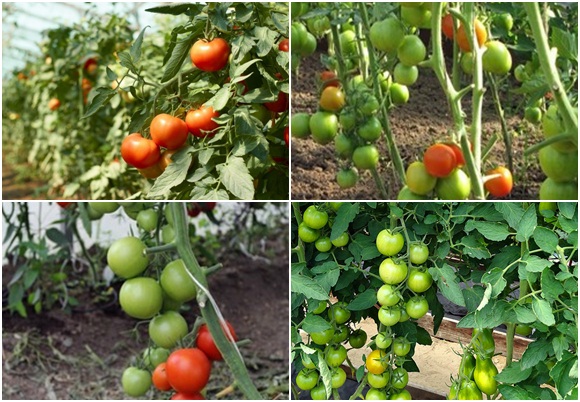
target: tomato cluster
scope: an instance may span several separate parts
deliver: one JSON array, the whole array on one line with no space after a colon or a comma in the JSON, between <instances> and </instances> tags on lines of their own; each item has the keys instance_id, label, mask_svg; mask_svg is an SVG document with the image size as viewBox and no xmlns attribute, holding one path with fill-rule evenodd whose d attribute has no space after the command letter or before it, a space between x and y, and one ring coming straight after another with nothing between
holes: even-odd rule
<instances>
[{"instance_id":1,"label":"tomato cluster","mask_svg":"<svg viewBox=\"0 0 580 402\"><path fill-rule=\"evenodd\" d=\"M491 358L495 351L495 343L491 329L487 328L482 329L474 327L470 344L464 348L457 379L453 379L447 399L452 400L483 400L483 394L488 395L488 399L497 392L497 383L495 376L499 373Z\"/></svg>"},{"instance_id":2,"label":"tomato cluster","mask_svg":"<svg viewBox=\"0 0 580 402\"><path fill-rule=\"evenodd\" d=\"M417 161L410 164L406 171L406 186L402 188L398 196L398 200L416 200L427 199L433 192L438 199L447 200L466 200L471 194L471 180L462 168L465 164L465 159L462 150L456 143L438 143L428 147L423 156L423 161ZM495 197L505 197L510 194L513 187L513 181L511 173L507 168L500 166L487 172L484 181L485 189Z\"/></svg>"},{"instance_id":3,"label":"tomato cluster","mask_svg":"<svg viewBox=\"0 0 580 402\"><path fill-rule=\"evenodd\" d=\"M197 295L197 287L184 261L180 259L171 261L157 274L151 266L152 260L147 252L147 235L142 238L129 236L115 241L107 251L107 264L114 274L124 280L119 293L120 306L125 313L140 320L149 320L148 329L151 346L145 350L137 365L128 367L124 372L121 380L124 391L130 396L135 397L144 395L152 385L160 391L173 391L172 399L205 399L201 392L210 378L212 362L223 359L207 326L203 324L199 327L194 343L189 344L184 338L191 332L188 323L179 311L182 305L196 299ZM148 203L134 202L122 203L125 214L136 221L138 227L145 233L150 233L159 228L163 243L172 243L175 239L175 233L173 229L173 219L169 213L160 214L158 209L148 207ZM121 204L116 202L92 202L86 207L91 219L97 219L108 213L116 212ZM238 338L231 324L226 321L227 327L227 338L235 342ZM209 213L215 207L216 203L197 203L196 206ZM71 205L61 204L63 208L71 209Z\"/></svg>"}]
</instances>

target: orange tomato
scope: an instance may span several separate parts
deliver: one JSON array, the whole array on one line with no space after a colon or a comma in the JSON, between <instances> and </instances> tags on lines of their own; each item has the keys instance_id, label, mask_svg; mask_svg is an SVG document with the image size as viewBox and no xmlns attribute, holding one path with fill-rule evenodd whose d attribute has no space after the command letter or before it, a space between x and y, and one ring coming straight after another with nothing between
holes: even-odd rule
<instances>
[{"instance_id":1,"label":"orange tomato","mask_svg":"<svg viewBox=\"0 0 580 402\"><path fill-rule=\"evenodd\" d=\"M485 181L484 186L487 191L492 195L499 198L504 197L510 194L513 187L513 179L510 170L505 167L501 166L487 172L486 175L489 176L496 175L497 177L492 178Z\"/></svg>"},{"instance_id":2,"label":"orange tomato","mask_svg":"<svg viewBox=\"0 0 580 402\"><path fill-rule=\"evenodd\" d=\"M471 50L466 31L463 25L460 25L457 33L456 40L459 47L463 52L470 52ZM474 23L476 38L479 48L487 41L487 31L484 25L480 21L476 19Z\"/></svg>"},{"instance_id":3,"label":"orange tomato","mask_svg":"<svg viewBox=\"0 0 580 402\"><path fill-rule=\"evenodd\" d=\"M457 159L454 150L447 145L439 143L431 146L426 151L423 159L427 172L434 177L441 178L447 177L457 166Z\"/></svg>"}]
</instances>

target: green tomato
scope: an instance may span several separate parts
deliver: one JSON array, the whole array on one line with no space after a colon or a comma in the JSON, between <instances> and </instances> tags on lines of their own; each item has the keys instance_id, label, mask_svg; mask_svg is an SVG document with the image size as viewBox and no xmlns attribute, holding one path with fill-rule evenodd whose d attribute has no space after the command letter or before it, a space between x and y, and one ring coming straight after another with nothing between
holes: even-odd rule
<instances>
[{"instance_id":1,"label":"green tomato","mask_svg":"<svg viewBox=\"0 0 580 402\"><path fill-rule=\"evenodd\" d=\"M299 54L303 57L307 57L311 55L316 51L317 45L317 41L315 36L309 32L307 32L302 38L300 49L298 50Z\"/></svg>"},{"instance_id":2,"label":"green tomato","mask_svg":"<svg viewBox=\"0 0 580 402\"><path fill-rule=\"evenodd\" d=\"M538 107L527 107L525 110L524 115L525 119L532 124L536 125L540 123L542 119L542 112L540 108Z\"/></svg>"},{"instance_id":3,"label":"green tomato","mask_svg":"<svg viewBox=\"0 0 580 402\"><path fill-rule=\"evenodd\" d=\"M354 112L352 110L348 109L343 109L340 114L339 117L339 122L343 129L348 131L349 130L355 127L356 123L356 116Z\"/></svg>"},{"instance_id":4,"label":"green tomato","mask_svg":"<svg viewBox=\"0 0 580 402\"><path fill-rule=\"evenodd\" d=\"M565 182L572 182L576 180L578 176L578 153L562 153L560 152L550 145L540 149L538 155L541 168L547 177L558 183Z\"/></svg>"},{"instance_id":5,"label":"green tomato","mask_svg":"<svg viewBox=\"0 0 580 402\"><path fill-rule=\"evenodd\" d=\"M570 182L558 183L548 177L542 184L540 188L540 200L546 201L551 200L577 200L578 194L578 187L577 182Z\"/></svg>"},{"instance_id":6,"label":"green tomato","mask_svg":"<svg viewBox=\"0 0 580 402\"><path fill-rule=\"evenodd\" d=\"M490 41L485 44L486 48L482 57L483 70L498 75L505 75L511 70L512 64L512 60L510 52L502 42L496 41Z\"/></svg>"},{"instance_id":7,"label":"green tomato","mask_svg":"<svg viewBox=\"0 0 580 402\"><path fill-rule=\"evenodd\" d=\"M147 368L151 369L155 369L158 365L166 361L170 354L170 351L164 348L156 347L149 347L144 350L143 355L143 362Z\"/></svg>"},{"instance_id":8,"label":"green tomato","mask_svg":"<svg viewBox=\"0 0 580 402\"><path fill-rule=\"evenodd\" d=\"M368 170L376 168L380 157L378 149L373 145L367 145L365 146L357 147L354 151L352 159L355 166L360 170Z\"/></svg>"},{"instance_id":9,"label":"green tomato","mask_svg":"<svg viewBox=\"0 0 580 402\"><path fill-rule=\"evenodd\" d=\"M163 297L160 285L152 278L137 277L125 281L122 286L119 293L119 299L121 307L125 313L132 317L140 319L150 319L160 311L163 303Z\"/></svg>"},{"instance_id":10,"label":"green tomato","mask_svg":"<svg viewBox=\"0 0 580 402\"><path fill-rule=\"evenodd\" d=\"M406 264L404 261L400 261L397 265L391 258L387 258L380 264L379 269L379 274L384 283L392 285L397 285L405 280L407 276L408 269Z\"/></svg>"},{"instance_id":11,"label":"green tomato","mask_svg":"<svg viewBox=\"0 0 580 402\"><path fill-rule=\"evenodd\" d=\"M381 333L378 333L375 339L375 343L378 349L386 349L391 346L393 339L385 334L386 333L379 332Z\"/></svg>"},{"instance_id":12,"label":"green tomato","mask_svg":"<svg viewBox=\"0 0 580 402\"><path fill-rule=\"evenodd\" d=\"M357 40L355 32L351 31L345 31L340 34L340 44L342 55L347 58L356 55L358 50L357 44Z\"/></svg>"},{"instance_id":13,"label":"green tomato","mask_svg":"<svg viewBox=\"0 0 580 402\"><path fill-rule=\"evenodd\" d=\"M416 293L422 293L429 289L432 285L433 279L430 273L425 269L412 268L407 281L407 285L410 290Z\"/></svg>"},{"instance_id":14,"label":"green tomato","mask_svg":"<svg viewBox=\"0 0 580 402\"><path fill-rule=\"evenodd\" d=\"M169 244L174 242L175 238L175 232L172 226L168 224L167 224L162 227L161 232L161 239L164 244Z\"/></svg>"},{"instance_id":15,"label":"green tomato","mask_svg":"<svg viewBox=\"0 0 580 402\"><path fill-rule=\"evenodd\" d=\"M394 306L400 302L401 298L400 293L396 290L396 286L387 284L383 284L377 292L377 297L378 303L382 306L389 307Z\"/></svg>"},{"instance_id":16,"label":"green tomato","mask_svg":"<svg viewBox=\"0 0 580 402\"><path fill-rule=\"evenodd\" d=\"M412 397L408 390L404 389L397 393L393 393L389 398L389 400L412 400Z\"/></svg>"},{"instance_id":17,"label":"green tomato","mask_svg":"<svg viewBox=\"0 0 580 402\"><path fill-rule=\"evenodd\" d=\"M416 161L409 165L406 172L406 180L408 188L414 195L425 196L435 189L437 182L437 178L429 174L423 162Z\"/></svg>"},{"instance_id":18,"label":"green tomato","mask_svg":"<svg viewBox=\"0 0 580 402\"><path fill-rule=\"evenodd\" d=\"M153 209L147 209L139 212L137 216L137 225L145 231L151 231L156 229L158 220L158 213Z\"/></svg>"},{"instance_id":19,"label":"green tomato","mask_svg":"<svg viewBox=\"0 0 580 402\"><path fill-rule=\"evenodd\" d=\"M331 341L331 343L339 344L342 343L348 339L350 331L348 327L345 325L339 325L335 331L334 335Z\"/></svg>"},{"instance_id":20,"label":"green tomato","mask_svg":"<svg viewBox=\"0 0 580 402\"><path fill-rule=\"evenodd\" d=\"M390 374L388 370L380 374L367 373L367 381L369 385L373 388L380 389L385 387L388 385L390 378Z\"/></svg>"},{"instance_id":21,"label":"green tomato","mask_svg":"<svg viewBox=\"0 0 580 402\"><path fill-rule=\"evenodd\" d=\"M382 126L378 118L373 116L367 120L358 128L357 133L361 138L367 141L371 142L375 142L380 138L382 131Z\"/></svg>"},{"instance_id":22,"label":"green tomato","mask_svg":"<svg viewBox=\"0 0 580 402\"><path fill-rule=\"evenodd\" d=\"M330 342L334 336L334 332L335 332L333 328L328 329L320 332L316 332L310 333L311 338L314 343L320 345L324 345Z\"/></svg>"},{"instance_id":23,"label":"green tomato","mask_svg":"<svg viewBox=\"0 0 580 402\"><path fill-rule=\"evenodd\" d=\"M333 389L337 389L343 386L346 381L346 373L342 368L338 367L337 367L332 371L331 376L331 385Z\"/></svg>"},{"instance_id":24,"label":"green tomato","mask_svg":"<svg viewBox=\"0 0 580 402\"><path fill-rule=\"evenodd\" d=\"M405 388L408 382L408 375L407 371L403 368L401 367L397 367L399 368L394 369L392 373L391 384L394 388L401 389Z\"/></svg>"},{"instance_id":25,"label":"green tomato","mask_svg":"<svg viewBox=\"0 0 580 402\"><path fill-rule=\"evenodd\" d=\"M524 65L519 65L515 68L514 73L515 80L521 83L526 81L530 78L528 74Z\"/></svg>"},{"instance_id":26,"label":"green tomato","mask_svg":"<svg viewBox=\"0 0 580 402\"><path fill-rule=\"evenodd\" d=\"M328 214L324 211L318 210L315 205L310 205L305 211L303 215L303 222L309 227L313 229L320 229L324 227L328 222Z\"/></svg>"},{"instance_id":27,"label":"green tomato","mask_svg":"<svg viewBox=\"0 0 580 402\"><path fill-rule=\"evenodd\" d=\"M123 391L129 396L136 397L143 396L150 388L152 384L151 375L148 371L140 369L136 367L129 367L123 371L121 382L122 382Z\"/></svg>"},{"instance_id":28,"label":"green tomato","mask_svg":"<svg viewBox=\"0 0 580 402\"><path fill-rule=\"evenodd\" d=\"M325 300L321 300L320 302L319 300L317 307L313 310L312 311L313 314L320 314L326 310L327 306L327 301Z\"/></svg>"},{"instance_id":29,"label":"green tomato","mask_svg":"<svg viewBox=\"0 0 580 402\"><path fill-rule=\"evenodd\" d=\"M306 369L302 369L298 374L296 378L296 384L300 389L305 390L310 390L314 388L318 382L319 376L318 372L315 370Z\"/></svg>"},{"instance_id":30,"label":"green tomato","mask_svg":"<svg viewBox=\"0 0 580 402\"><path fill-rule=\"evenodd\" d=\"M410 318L410 317L407 312L405 308L401 308L401 319L400 317L399 322L404 322L409 320Z\"/></svg>"},{"instance_id":31,"label":"green tomato","mask_svg":"<svg viewBox=\"0 0 580 402\"><path fill-rule=\"evenodd\" d=\"M406 66L402 63L398 63L395 68L393 74L395 82L403 85L410 86L414 84L417 81L419 74L418 68L415 66Z\"/></svg>"},{"instance_id":32,"label":"green tomato","mask_svg":"<svg viewBox=\"0 0 580 402\"><path fill-rule=\"evenodd\" d=\"M330 320L334 320L337 324L341 324L346 323L350 319L351 313L346 307L346 303L338 302L338 303L331 305L329 309L328 316Z\"/></svg>"},{"instance_id":33,"label":"green tomato","mask_svg":"<svg viewBox=\"0 0 580 402\"><path fill-rule=\"evenodd\" d=\"M310 115L306 113L297 113L292 115L291 122L291 133L292 137L301 138L307 138L310 134Z\"/></svg>"},{"instance_id":34,"label":"green tomato","mask_svg":"<svg viewBox=\"0 0 580 402\"><path fill-rule=\"evenodd\" d=\"M417 265L421 265L426 262L429 256L429 251L427 245L421 242L419 242L410 244L409 259L412 264Z\"/></svg>"},{"instance_id":35,"label":"green tomato","mask_svg":"<svg viewBox=\"0 0 580 402\"><path fill-rule=\"evenodd\" d=\"M342 202L329 202L328 204L336 213L344 203Z\"/></svg>"},{"instance_id":36,"label":"green tomato","mask_svg":"<svg viewBox=\"0 0 580 402\"><path fill-rule=\"evenodd\" d=\"M337 173L336 180L340 188L345 189L351 188L355 186L358 181L358 172L354 167L349 169L342 169Z\"/></svg>"},{"instance_id":37,"label":"green tomato","mask_svg":"<svg viewBox=\"0 0 580 402\"><path fill-rule=\"evenodd\" d=\"M163 270L160 277L160 283L162 288L169 297L174 300L181 303L193 300L197 295L197 288L187 269L183 260L179 259L167 264Z\"/></svg>"},{"instance_id":38,"label":"green tomato","mask_svg":"<svg viewBox=\"0 0 580 402\"><path fill-rule=\"evenodd\" d=\"M475 382L470 380L462 381L459 387L459 391L457 394L457 400L479 400L483 399L482 393Z\"/></svg>"},{"instance_id":39,"label":"green tomato","mask_svg":"<svg viewBox=\"0 0 580 402\"><path fill-rule=\"evenodd\" d=\"M114 273L122 278L131 278L140 274L146 269L149 262L149 257L145 254L146 246L139 238L133 237L126 237L115 241L108 250L107 255L107 262L109 266Z\"/></svg>"},{"instance_id":40,"label":"green tomato","mask_svg":"<svg viewBox=\"0 0 580 402\"><path fill-rule=\"evenodd\" d=\"M355 144L353 140L348 136L343 133L339 133L335 139L335 149L337 154L340 158L347 159L351 158L355 148Z\"/></svg>"},{"instance_id":41,"label":"green tomato","mask_svg":"<svg viewBox=\"0 0 580 402\"><path fill-rule=\"evenodd\" d=\"M515 333L522 336L529 336L532 332L532 328L528 325L521 324L517 324L515 329Z\"/></svg>"},{"instance_id":42,"label":"green tomato","mask_svg":"<svg viewBox=\"0 0 580 402\"><path fill-rule=\"evenodd\" d=\"M338 132L338 119L335 114L328 112L317 112L311 116L309 125L313 140L321 145L325 145L333 141Z\"/></svg>"},{"instance_id":43,"label":"green tomato","mask_svg":"<svg viewBox=\"0 0 580 402\"><path fill-rule=\"evenodd\" d=\"M412 35L408 35L403 38L401 43L397 49L397 56L401 63L407 66L415 66L424 60L426 56L426 47L418 36Z\"/></svg>"},{"instance_id":44,"label":"green tomato","mask_svg":"<svg viewBox=\"0 0 580 402\"><path fill-rule=\"evenodd\" d=\"M495 342L493 336L493 331L488 328L480 329L475 327L472 332L472 345L477 353L485 357L492 357L495 351Z\"/></svg>"},{"instance_id":45,"label":"green tomato","mask_svg":"<svg viewBox=\"0 0 580 402\"><path fill-rule=\"evenodd\" d=\"M428 303L426 299L422 296L415 296L408 300L405 307L408 315L414 319L418 319L422 317L426 314L429 309Z\"/></svg>"},{"instance_id":46,"label":"green tomato","mask_svg":"<svg viewBox=\"0 0 580 402\"><path fill-rule=\"evenodd\" d=\"M393 353L398 356L403 357L401 356L406 356L410 351L411 345L409 341L405 338L399 337L401 338L395 338L393 342Z\"/></svg>"},{"instance_id":47,"label":"green tomato","mask_svg":"<svg viewBox=\"0 0 580 402\"><path fill-rule=\"evenodd\" d=\"M365 331L361 329L357 329L350 334L349 339L349 344L350 344L352 348L358 349L362 347L366 344L367 338L367 334Z\"/></svg>"},{"instance_id":48,"label":"green tomato","mask_svg":"<svg viewBox=\"0 0 580 402\"><path fill-rule=\"evenodd\" d=\"M425 196L419 195L414 193L406 186L404 186L400 191L397 197L397 200L402 200L400 201L409 200L425 200L428 198Z\"/></svg>"},{"instance_id":49,"label":"green tomato","mask_svg":"<svg viewBox=\"0 0 580 402\"><path fill-rule=\"evenodd\" d=\"M401 9L401 17L402 21L409 25L413 27L425 27L430 24L431 18L431 10L427 7L422 6L420 7L413 7L415 8L403 7Z\"/></svg>"},{"instance_id":50,"label":"green tomato","mask_svg":"<svg viewBox=\"0 0 580 402\"><path fill-rule=\"evenodd\" d=\"M513 27L514 23L513 16L509 13L503 13L501 14L497 14L493 19L494 24L499 28L507 32L511 31Z\"/></svg>"},{"instance_id":51,"label":"green tomato","mask_svg":"<svg viewBox=\"0 0 580 402\"><path fill-rule=\"evenodd\" d=\"M152 341L157 345L163 348L170 349L174 347L177 343L187 335L188 331L188 326L186 321L181 314L175 311L168 311L153 318L149 324L149 335Z\"/></svg>"},{"instance_id":52,"label":"green tomato","mask_svg":"<svg viewBox=\"0 0 580 402\"><path fill-rule=\"evenodd\" d=\"M394 325L399 322L401 314L401 310L397 307L381 307L378 313L378 317L380 322L384 325L389 327Z\"/></svg>"},{"instance_id":53,"label":"green tomato","mask_svg":"<svg viewBox=\"0 0 580 402\"><path fill-rule=\"evenodd\" d=\"M474 380L480 390L484 393L488 395L492 395L496 393L497 389L497 382L494 377L499 373L497 369L490 358L483 358L478 357L476 360L476 365L474 373Z\"/></svg>"},{"instance_id":54,"label":"green tomato","mask_svg":"<svg viewBox=\"0 0 580 402\"><path fill-rule=\"evenodd\" d=\"M394 105L402 105L407 103L409 99L409 91L407 86L396 83L394 83L389 87L389 92L391 100Z\"/></svg>"},{"instance_id":55,"label":"green tomato","mask_svg":"<svg viewBox=\"0 0 580 402\"><path fill-rule=\"evenodd\" d=\"M326 391L325 387L323 383L320 383L310 391L310 395L312 400L326 400L327 398Z\"/></svg>"},{"instance_id":56,"label":"green tomato","mask_svg":"<svg viewBox=\"0 0 580 402\"><path fill-rule=\"evenodd\" d=\"M327 252L332 248L332 244L329 237L321 237L315 241L315 246L318 251L323 253Z\"/></svg>"},{"instance_id":57,"label":"green tomato","mask_svg":"<svg viewBox=\"0 0 580 402\"><path fill-rule=\"evenodd\" d=\"M314 369L316 366L312 359L310 355L306 354L303 354L302 357L301 362L302 360L302 365L307 369Z\"/></svg>"},{"instance_id":58,"label":"green tomato","mask_svg":"<svg viewBox=\"0 0 580 402\"><path fill-rule=\"evenodd\" d=\"M342 345L337 345L331 346L326 350L326 355L325 357L326 361L330 367L338 367L346 360L347 354L346 348Z\"/></svg>"},{"instance_id":59,"label":"green tomato","mask_svg":"<svg viewBox=\"0 0 580 402\"><path fill-rule=\"evenodd\" d=\"M438 198L442 200L466 200L471 192L471 182L466 173L462 170L457 168L447 177L438 179L435 188Z\"/></svg>"},{"instance_id":60,"label":"green tomato","mask_svg":"<svg viewBox=\"0 0 580 402\"><path fill-rule=\"evenodd\" d=\"M361 97L362 104L358 110L365 116L372 116L377 113L380 106L380 103L374 95L365 92ZM380 126L380 122L377 118L378 125ZM376 126L376 123L373 124ZM382 130L382 125L381 128Z\"/></svg>"},{"instance_id":61,"label":"green tomato","mask_svg":"<svg viewBox=\"0 0 580 402\"><path fill-rule=\"evenodd\" d=\"M463 358L463 372L462 372L465 378L472 380L473 379L474 369L475 371L476 360L473 354L466 352L466 353Z\"/></svg>"},{"instance_id":62,"label":"green tomato","mask_svg":"<svg viewBox=\"0 0 580 402\"><path fill-rule=\"evenodd\" d=\"M462 54L460 62L463 72L468 75L472 75L473 74L473 70L474 62L473 57L474 57L472 52L468 52Z\"/></svg>"},{"instance_id":63,"label":"green tomato","mask_svg":"<svg viewBox=\"0 0 580 402\"><path fill-rule=\"evenodd\" d=\"M115 202L89 202L88 205L95 211L102 214L112 213L118 210L119 206L119 203Z\"/></svg>"},{"instance_id":64,"label":"green tomato","mask_svg":"<svg viewBox=\"0 0 580 402\"><path fill-rule=\"evenodd\" d=\"M397 233L387 229L385 229L378 233L376 240L376 244L378 251L382 254L386 256L393 256L398 254L402 249L404 245L404 240L403 235L399 232Z\"/></svg>"},{"instance_id":65,"label":"green tomato","mask_svg":"<svg viewBox=\"0 0 580 402\"><path fill-rule=\"evenodd\" d=\"M303 222L299 225L298 231L299 237L303 242L308 243L312 243L316 241L319 237L320 235L320 231L315 229L313 229L308 226Z\"/></svg>"},{"instance_id":66,"label":"green tomato","mask_svg":"<svg viewBox=\"0 0 580 402\"><path fill-rule=\"evenodd\" d=\"M370 388L367 392L365 396L365 400L385 400L387 399L387 395L385 391L379 390L381 389Z\"/></svg>"},{"instance_id":67,"label":"green tomato","mask_svg":"<svg viewBox=\"0 0 580 402\"><path fill-rule=\"evenodd\" d=\"M375 23L371 26L369 33L369 37L372 45L379 50L385 52L392 53L397 50L403 40L405 34L404 27L397 18L391 17Z\"/></svg>"},{"instance_id":68,"label":"green tomato","mask_svg":"<svg viewBox=\"0 0 580 402\"><path fill-rule=\"evenodd\" d=\"M100 212L95 211L89 204L86 204L86 208L88 216L90 220L97 220L101 219L104 214Z\"/></svg>"},{"instance_id":69,"label":"green tomato","mask_svg":"<svg viewBox=\"0 0 580 402\"><path fill-rule=\"evenodd\" d=\"M332 244L336 247L343 247L347 245L349 241L349 236L347 232L343 232L340 236L333 240L331 240Z\"/></svg>"}]
</instances>

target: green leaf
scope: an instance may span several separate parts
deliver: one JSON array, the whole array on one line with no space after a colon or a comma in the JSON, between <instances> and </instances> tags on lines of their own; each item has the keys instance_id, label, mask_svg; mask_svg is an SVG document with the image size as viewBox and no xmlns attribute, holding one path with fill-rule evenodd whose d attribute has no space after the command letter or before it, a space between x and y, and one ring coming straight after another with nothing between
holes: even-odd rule
<instances>
[{"instance_id":1,"label":"green leaf","mask_svg":"<svg viewBox=\"0 0 580 402\"><path fill-rule=\"evenodd\" d=\"M331 326L328 321L324 320L323 318L318 315L312 314L308 314L304 320L302 325L302 329L308 333L312 333L321 332L331 328Z\"/></svg>"},{"instance_id":2,"label":"green leaf","mask_svg":"<svg viewBox=\"0 0 580 402\"><path fill-rule=\"evenodd\" d=\"M509 400L535 400L537 396L527 391L523 388L518 386L511 386L502 384L498 384L498 389L504 399Z\"/></svg>"},{"instance_id":3,"label":"green leaf","mask_svg":"<svg viewBox=\"0 0 580 402\"><path fill-rule=\"evenodd\" d=\"M543 251L551 254L555 251L558 244L558 237L553 231L548 229L544 227L539 226L534 230L533 238L536 243Z\"/></svg>"},{"instance_id":4,"label":"green leaf","mask_svg":"<svg viewBox=\"0 0 580 402\"><path fill-rule=\"evenodd\" d=\"M495 203L494 205L496 209L500 212L505 220L509 225L511 227L517 230L520 222L524 214L524 210L520 204L507 202L500 203Z\"/></svg>"},{"instance_id":5,"label":"green leaf","mask_svg":"<svg viewBox=\"0 0 580 402\"><path fill-rule=\"evenodd\" d=\"M530 376L532 372L532 368L528 368L524 370L522 370L520 362L516 361L509 366L504 368L501 373L500 373L495 377L497 381L509 384L516 384L521 382L525 380Z\"/></svg>"},{"instance_id":6,"label":"green leaf","mask_svg":"<svg viewBox=\"0 0 580 402\"><path fill-rule=\"evenodd\" d=\"M220 174L220 180L227 190L240 200L252 200L254 197L253 177L250 175L249 171L242 158L231 156L228 159L227 163L217 166L218 171Z\"/></svg>"},{"instance_id":7,"label":"green leaf","mask_svg":"<svg viewBox=\"0 0 580 402\"><path fill-rule=\"evenodd\" d=\"M432 276L442 294L450 301L460 306L465 306L465 301L458 282L458 278L456 277L455 272L451 266L445 263L441 266L430 267L428 270Z\"/></svg>"},{"instance_id":8,"label":"green leaf","mask_svg":"<svg viewBox=\"0 0 580 402\"><path fill-rule=\"evenodd\" d=\"M526 324L535 322L536 320L536 316L531 309L528 308L520 305L520 306L515 307L515 311L518 322Z\"/></svg>"},{"instance_id":9,"label":"green leaf","mask_svg":"<svg viewBox=\"0 0 580 402\"><path fill-rule=\"evenodd\" d=\"M516 240L523 242L528 240L532 236L537 225L537 218L535 206L533 204L528 207L519 223L517 230Z\"/></svg>"},{"instance_id":10,"label":"green leaf","mask_svg":"<svg viewBox=\"0 0 580 402\"><path fill-rule=\"evenodd\" d=\"M331 233L330 238L332 240L336 239L343 233L347 231L349 226L357 216L359 212L359 203L351 203L347 204L343 204L340 208L338 212L335 220L333 224Z\"/></svg>"},{"instance_id":11,"label":"green leaf","mask_svg":"<svg viewBox=\"0 0 580 402\"><path fill-rule=\"evenodd\" d=\"M507 225L503 223L487 222L483 221L468 221L464 229L469 232L472 228L476 230L489 240L496 241L502 241L506 239L510 234L509 230Z\"/></svg>"},{"instance_id":12,"label":"green leaf","mask_svg":"<svg viewBox=\"0 0 580 402\"><path fill-rule=\"evenodd\" d=\"M564 288L561 282L556 279L556 276L552 270L544 270L541 275L542 295L548 302L552 302L556 300L559 296L565 292Z\"/></svg>"},{"instance_id":13,"label":"green leaf","mask_svg":"<svg viewBox=\"0 0 580 402\"><path fill-rule=\"evenodd\" d=\"M548 326L551 326L555 325L555 319L550 305L547 301L540 299L534 298L532 302L532 308L537 317L539 321Z\"/></svg>"},{"instance_id":14,"label":"green leaf","mask_svg":"<svg viewBox=\"0 0 580 402\"><path fill-rule=\"evenodd\" d=\"M481 235L469 235L462 238L460 244L463 245L463 252L473 258L480 259L487 259L491 257L491 255L485 244Z\"/></svg>"},{"instance_id":15,"label":"green leaf","mask_svg":"<svg viewBox=\"0 0 580 402\"><path fill-rule=\"evenodd\" d=\"M377 303L377 298L375 289L368 289L354 298L347 306L348 310L354 311L358 311L365 310L373 306Z\"/></svg>"},{"instance_id":16,"label":"green leaf","mask_svg":"<svg viewBox=\"0 0 580 402\"><path fill-rule=\"evenodd\" d=\"M548 260L541 258L537 256L526 254L522 259L520 264L526 271L531 272L541 272L545 269L550 267L554 264Z\"/></svg>"},{"instance_id":17,"label":"green leaf","mask_svg":"<svg viewBox=\"0 0 580 402\"><path fill-rule=\"evenodd\" d=\"M505 288L507 284L506 280L503 276L503 270L497 267L487 271L483 276L481 282L490 284L492 288L491 297L497 297Z\"/></svg>"},{"instance_id":18,"label":"green leaf","mask_svg":"<svg viewBox=\"0 0 580 402\"><path fill-rule=\"evenodd\" d=\"M328 292L319 284L313 279L300 274L295 274L293 273L291 277L291 291L302 294L306 297L319 300L324 300L328 298Z\"/></svg>"}]
</instances>

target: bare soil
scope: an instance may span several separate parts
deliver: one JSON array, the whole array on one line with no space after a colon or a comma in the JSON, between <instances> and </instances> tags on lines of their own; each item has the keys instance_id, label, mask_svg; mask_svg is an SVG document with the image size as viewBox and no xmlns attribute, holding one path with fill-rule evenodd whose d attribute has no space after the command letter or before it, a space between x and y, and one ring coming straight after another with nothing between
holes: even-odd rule
<instances>
[{"instance_id":1,"label":"bare soil","mask_svg":"<svg viewBox=\"0 0 580 402\"><path fill-rule=\"evenodd\" d=\"M398 107L391 112L390 124L405 167L412 162L421 158L424 151L431 144L449 139L448 131L452 126L452 120L447 102L437 79L431 70L421 69L419 80L410 89L410 99L407 105ZM293 139L292 144L292 198L298 200L354 200L381 199L380 194L370 172L360 172L360 182L352 189L342 190L336 183L335 176L340 167L334 153L334 144L322 146L309 139ZM545 177L541 171L535 155L527 159L523 156L524 149L539 141L540 133L516 115L507 119L510 132L523 132L527 135L513 135L514 188L509 199L537 199L540 185ZM292 113L304 112L311 113L317 112L318 99L319 73L325 69L320 61L321 53L317 53L302 61L299 73L292 79ZM390 199L395 199L401 187L386 148L385 140L380 140L378 146L382 157L379 163L378 172L385 185ZM491 102L491 95L487 95L483 111L483 122L484 144L496 133L501 136L500 122ZM489 167L495 164L506 164L504 141L500 139L495 145L488 163ZM501 94L503 107L514 109L518 106L514 94ZM468 113L471 107L470 99L464 98L463 110ZM507 109L506 116L512 116L514 112Z\"/></svg>"},{"instance_id":2,"label":"bare soil","mask_svg":"<svg viewBox=\"0 0 580 402\"><path fill-rule=\"evenodd\" d=\"M59 309L32 315L27 319L5 313L2 318L3 369L2 378L2 399L132 399L123 393L120 383L122 371L148 346L147 325L136 326L137 322L124 314L116 303L90 303L89 297L80 309L67 314ZM233 253L224 262L224 268L209 277L210 288L224 315L233 325L240 340L249 340L240 349L253 380L265 399L287 399L288 395L288 243L286 238L281 238L274 244L267 244L275 257L268 261ZM225 362L216 362L213 366L210 382L206 388L208 400L234 383L234 379ZM245 399L240 390L225 391L222 399ZM6 296L5 286L13 267L3 267L3 305ZM151 391L144 398L167 399L171 394ZM196 307L183 315L192 324L199 312Z\"/></svg>"}]
</instances>

